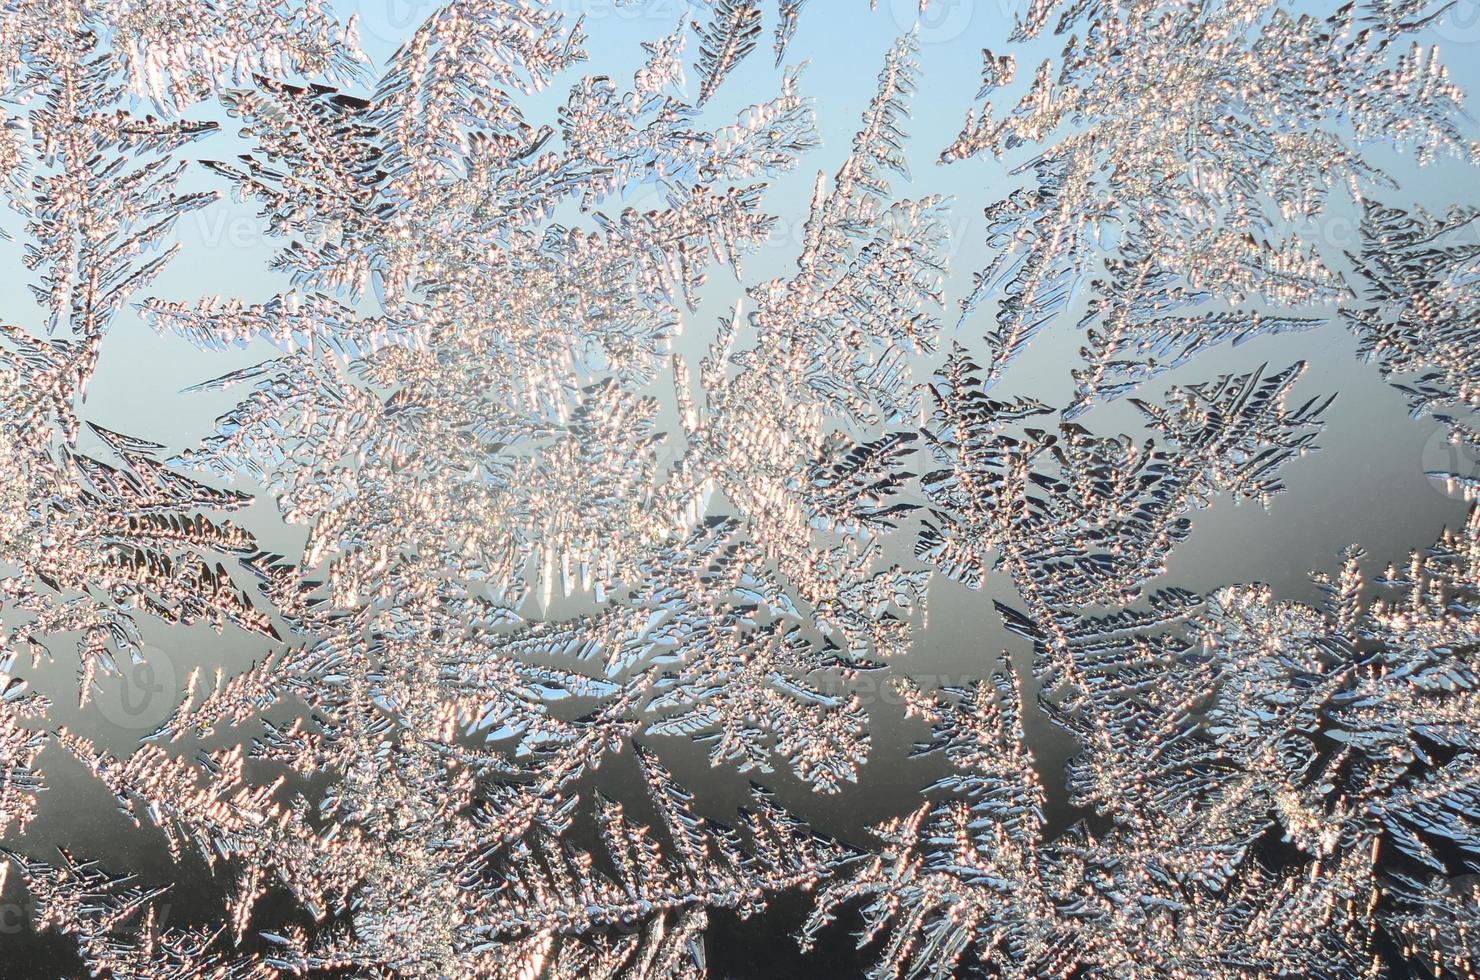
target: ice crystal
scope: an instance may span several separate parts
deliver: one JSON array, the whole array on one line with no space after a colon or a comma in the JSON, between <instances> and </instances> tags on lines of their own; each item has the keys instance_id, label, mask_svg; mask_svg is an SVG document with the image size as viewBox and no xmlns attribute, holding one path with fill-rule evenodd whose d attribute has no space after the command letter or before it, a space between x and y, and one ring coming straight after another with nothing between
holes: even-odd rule
<instances>
[{"instance_id":1,"label":"ice crystal","mask_svg":"<svg viewBox=\"0 0 1480 980\"><path fill-rule=\"evenodd\" d=\"M1013 629L1032 639L1041 705L1081 746L1067 771L1074 802L1097 815L1055 838L1046 833L1043 799L1020 717L1020 690L1010 663L990 682L934 695L907 689L908 708L933 723L936 739L921 750L946 754L953 773L935 785L951 797L879 827L882 852L825 889L808 931L820 930L839 906L864 898L865 939L886 934L876 974L949 975L966 962L1021 976L1117 976L1145 969L1157 975L1357 975L1375 967L1380 930L1444 974L1473 971L1469 892L1450 884L1446 849L1468 865L1480 847L1480 801L1476 797L1474 618L1480 535L1479 510L1465 527L1378 580L1391 599L1365 600L1359 550L1349 552L1337 574L1318 578L1329 597L1322 608L1275 600L1264 585L1235 586L1201 597L1185 592L1158 592L1143 605L1101 617L1058 613L1036 622L1014 609L1002 609ZM1281 837L1290 853L1269 846Z\"/></svg>"},{"instance_id":2,"label":"ice crystal","mask_svg":"<svg viewBox=\"0 0 1480 980\"><path fill-rule=\"evenodd\" d=\"M1407 379L1398 387L1405 393L1414 416L1432 415L1446 425L1451 443L1475 449L1480 443L1473 413L1480 404L1480 384L1473 352L1480 328L1480 246L1464 237L1480 216L1473 208L1456 207L1439 219L1420 209L1408 212L1368 202L1361 225L1362 243L1359 268L1368 285L1364 304L1343 311L1348 323L1361 339L1361 354L1377 362L1383 377ZM1471 499L1479 488L1473 475L1440 471L1429 474L1460 485Z\"/></svg>"},{"instance_id":3,"label":"ice crystal","mask_svg":"<svg viewBox=\"0 0 1480 980\"><path fill-rule=\"evenodd\" d=\"M1053 317L1068 310L1071 296L1111 247L1102 278L1093 280L1084 367L1075 369L1076 391L1070 414L1125 392L1215 344L1306 328L1321 318L1226 307L1256 300L1279 309L1318 306L1340 299L1345 290L1333 259L1296 235L1280 234L1288 222L1322 215L1331 189L1346 186L1355 194L1387 179L1361 150L1377 140L1414 148L1421 158L1474 152L1453 118L1460 96L1434 50L1417 45L1395 57L1390 52L1424 24L1424 12L1414 4L1347 5L1325 19L1294 14L1271 2L1076 4L1037 0L1013 36L1019 42L1035 38L1058 12L1054 33L1068 38L1061 59L1043 61L1013 112L998 118L988 102L941 157L955 161L985 152L1012 156L1025 146L1037 151L1020 165L1035 181L989 208L990 244L999 251L962 305L967 317L989 298L998 297L987 372L994 381ZM1013 78L1016 59L987 51L980 98Z\"/></svg>"},{"instance_id":4,"label":"ice crystal","mask_svg":"<svg viewBox=\"0 0 1480 980\"><path fill-rule=\"evenodd\" d=\"M1217 493L1262 503L1283 488L1275 472L1287 459L1309 449L1325 405L1310 401L1290 411L1282 403L1304 364L1264 378L1257 373L1171 390L1167 407L1134 402L1166 447L1138 446L1128 437L1095 437L1076 423L1062 423L1059 435L1032 429L1017 437L1004 432L1008 424L1052 411L1034 401L997 402L986 395L982 369L958 348L931 388L938 406L926 431L934 456L947 467L922 475L922 487L935 508L920 534L916 554L968 586L979 587L992 568L1003 567L1026 598L1045 609L1057 606L1113 605L1136 597L1142 585L1164 571L1166 554L1191 531L1187 511L1203 506Z\"/></svg>"}]
</instances>

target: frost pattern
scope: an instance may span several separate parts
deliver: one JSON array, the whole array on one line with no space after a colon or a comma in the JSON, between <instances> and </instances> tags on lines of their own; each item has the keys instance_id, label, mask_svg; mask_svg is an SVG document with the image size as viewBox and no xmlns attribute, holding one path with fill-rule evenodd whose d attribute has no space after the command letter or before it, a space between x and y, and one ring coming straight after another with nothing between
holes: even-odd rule
<instances>
[{"instance_id":1,"label":"frost pattern","mask_svg":"<svg viewBox=\"0 0 1480 980\"><path fill-rule=\"evenodd\" d=\"M629 81L584 71L586 24L539 3L461 0L433 10L375 76L356 33L319 2L16 1L0 7L0 184L19 223L38 325L0 324L0 889L11 873L30 896L33 929L67 936L95 977L705 977L714 917L765 915L779 893L812 894L803 947L861 913L859 948L877 976L1157 977L1475 975L1480 825L1479 516L1370 582L1355 546L1317 580L1326 601L1300 604L1248 582L1197 594L1165 579L1199 512L1226 501L1270 505L1320 437L1334 392L1309 391L1294 357L1252 371L1198 374L1212 350L1346 321L1364 358L1456 443L1479 450L1475 208L1405 209L1374 148L1471 161L1460 92L1423 36L1450 8L1377 0L1317 18L1262 0L1215 4L1034 1L1001 52L983 51L981 99L1016 85L1014 108L974 107L941 163L1000 155L1021 183L987 208L989 264L963 284L949 269L951 200L905 193L911 106L928 82L914 31L892 44L843 163L818 174L791 269L759 280L745 267L778 227L771 182L804 166L821 142L804 72L785 63L819 5L710 0L648 43ZM950 772L863 842L830 840L757 784L732 823L719 823L661 759L666 747L696 741L712 765L837 795L867 777L876 719L857 682L885 672ZM275 357L195 386L236 399L201 444L179 452L90 418L84 397L116 320L135 311L160 333L211 352L271 344ZM191 672L168 719L124 752L50 721L54 705L29 684L60 643L75 644L81 713L108 677L148 659L145 631L198 625L251 637L261 655L244 671ZM185 300L152 294L181 215L214 202L201 179L255 206L274 240L275 297ZM931 587L1002 589L989 614L1032 653L1026 672L1007 655L975 683L932 690L908 677ZM69 847L42 855L28 836L43 820L44 762L66 756L171 858L133 875ZM1015 391L1014 365L1051 329L1083 335L1062 405ZM1025 716L1032 704L1076 748L1063 772L1070 826L1056 824ZM1360 246L1345 256L1298 229L1333 214L1341 191L1362 214ZM256 493L306 536L300 555L272 554L251 514ZM219 907L177 922L166 896L203 864ZM203 106L229 117L246 149L230 160L202 160ZM735 83L770 30L774 89L741 98ZM1016 65L1052 33L1063 48L1019 86ZM940 357L943 310L962 292L960 330ZM1085 415L1120 398L1137 431ZM674 340L694 328L713 341L694 365ZM1473 474L1441 473L1457 494L1476 497Z\"/></svg>"},{"instance_id":2,"label":"frost pattern","mask_svg":"<svg viewBox=\"0 0 1480 980\"><path fill-rule=\"evenodd\" d=\"M1045 834L1043 796L1022 725L1020 684L1009 662L989 682L933 694L906 687L908 709L933 724L935 739L921 750L946 754L953 773L934 787L948 796L879 828L882 851L823 890L808 932L819 930L845 904L863 898L867 937L886 936L876 973L948 976L963 963L1020 976L1275 975L1356 976L1383 969L1373 927L1385 929L1436 976L1473 972L1472 889L1453 873L1480 855L1474 642L1480 511L1465 526L1375 582L1391 596L1368 601L1359 550L1348 551L1337 573L1317 577L1328 598L1322 608L1276 600L1265 585L1231 586L1204 596L1168 590L1109 616L1053 614L1039 621L1002 606L1009 627L1032 640L1040 707L1081 746L1067 769L1073 802L1094 815L1058 837Z\"/></svg>"},{"instance_id":3,"label":"frost pattern","mask_svg":"<svg viewBox=\"0 0 1480 980\"><path fill-rule=\"evenodd\" d=\"M1480 383L1473 354L1476 324L1480 322L1480 245L1468 239L1480 215L1474 208L1456 206L1440 219L1418 208L1410 213L1368 201L1361 226L1362 241L1359 268L1367 286L1364 305L1342 311L1350 327L1359 336L1363 357L1376 361L1382 374L1405 393L1413 416L1431 415L1445 425L1452 443L1473 452L1480 447L1474 412L1480 405ZM1439 471L1428 474L1443 479L1471 500L1479 489L1474 475Z\"/></svg>"}]
</instances>

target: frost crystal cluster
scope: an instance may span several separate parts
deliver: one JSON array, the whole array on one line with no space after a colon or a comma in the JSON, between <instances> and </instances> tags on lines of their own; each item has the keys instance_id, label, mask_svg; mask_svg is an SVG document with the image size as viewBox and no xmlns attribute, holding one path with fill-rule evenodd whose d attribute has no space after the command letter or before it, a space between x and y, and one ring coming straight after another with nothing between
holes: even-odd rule
<instances>
[{"instance_id":1,"label":"frost crystal cluster","mask_svg":"<svg viewBox=\"0 0 1480 980\"><path fill-rule=\"evenodd\" d=\"M753 923L814 975L1136 978L1475 976L1480 972L1480 509L1462 517L1479 493L1480 417L1480 218L1473 122L1434 42L1454 32L1457 5L1395 0L1296 10L1277 0L1033 0L1014 17L976 3L965 38L982 57L978 94L935 80L931 4L728 0L646 5L647 41L614 54L601 35L614 21L528 0L458 0L433 8L378 62L364 54L356 18L314 0L0 0L0 232L7 306L0 310L0 965L4 976L567 978L740 976L716 955ZM1316 570L1307 595L1250 580L1182 582L1203 518L1234 504L1322 509L1321 489L1298 476L1339 415L1338 375L1395 395L1439 450L1413 474L1443 490L1451 529L1377 561L1358 547L1287 559ZM122 429L87 394L126 350L131 322L216 370L169 399L204 438ZM194 263L184 222L230 199L261 221L269 293L198 297L169 274ZM889 27L860 120L811 89L806 57L827 57L830 18ZM119 742L94 722L118 680L164 656L176 667L163 718ZM940 620L971 610L973 678L946 683L922 669ZM828 824L826 805L875 790L893 814L867 833ZM109 837L69 839L67 810L111 799ZM953 138L922 146L913 120L945 109L966 121ZM1431 164L1459 175L1436 208L1413 199ZM888 774L878 758L898 732L922 759ZM623 70L595 71L596 47Z\"/></svg>"}]
</instances>

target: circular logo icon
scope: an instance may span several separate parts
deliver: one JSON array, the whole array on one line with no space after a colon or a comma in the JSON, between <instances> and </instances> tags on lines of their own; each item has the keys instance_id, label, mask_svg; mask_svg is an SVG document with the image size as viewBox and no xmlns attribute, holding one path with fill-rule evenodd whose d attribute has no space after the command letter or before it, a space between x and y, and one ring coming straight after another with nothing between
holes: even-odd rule
<instances>
[{"instance_id":1,"label":"circular logo icon","mask_svg":"<svg viewBox=\"0 0 1480 980\"><path fill-rule=\"evenodd\" d=\"M1449 429L1441 427L1435 430L1425 442L1422 455L1422 464L1425 475L1438 490L1448 496L1463 496L1466 500L1474 499L1480 489L1480 448L1454 436Z\"/></svg>"},{"instance_id":2,"label":"circular logo icon","mask_svg":"<svg viewBox=\"0 0 1480 980\"><path fill-rule=\"evenodd\" d=\"M351 0L342 7L341 22L348 21L350 15L354 14L362 48L373 58L385 58L409 38L430 15L444 4L444 0Z\"/></svg>"},{"instance_id":3,"label":"circular logo icon","mask_svg":"<svg viewBox=\"0 0 1480 980\"><path fill-rule=\"evenodd\" d=\"M176 673L171 658L157 647L145 644L142 649L142 659L124 662L113 672L98 671L93 699L100 714L119 728L135 732L151 732L167 719L176 707L178 690Z\"/></svg>"},{"instance_id":4,"label":"circular logo icon","mask_svg":"<svg viewBox=\"0 0 1480 980\"><path fill-rule=\"evenodd\" d=\"M1475 0L1454 0L1433 24L1433 31L1441 40L1454 44L1469 44L1480 40L1480 3Z\"/></svg>"},{"instance_id":5,"label":"circular logo icon","mask_svg":"<svg viewBox=\"0 0 1480 980\"><path fill-rule=\"evenodd\" d=\"M922 46L949 42L963 34L971 23L975 14L976 0L929 0L922 11L920 0L890 0L891 15L901 32L917 27L919 41ZM997 0L1004 14L1009 14L1019 0Z\"/></svg>"}]
</instances>

